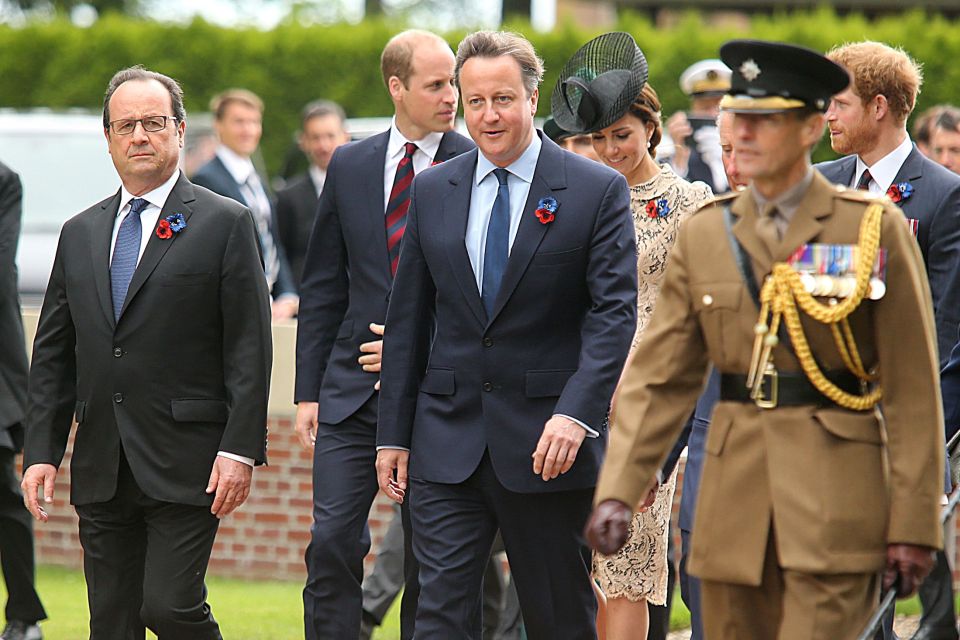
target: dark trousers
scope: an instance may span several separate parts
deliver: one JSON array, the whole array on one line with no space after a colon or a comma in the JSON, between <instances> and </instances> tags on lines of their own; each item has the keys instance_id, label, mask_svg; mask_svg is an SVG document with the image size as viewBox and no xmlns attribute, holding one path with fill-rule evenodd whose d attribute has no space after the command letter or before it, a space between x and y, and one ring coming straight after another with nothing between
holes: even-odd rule
<instances>
[{"instance_id":1,"label":"dark trousers","mask_svg":"<svg viewBox=\"0 0 960 640\"><path fill-rule=\"evenodd\" d=\"M675 545L672 533L670 520L668 518L667 527L668 548L667 554L668 584L665 605L654 605L648 602L649 627L647 636L647 640L665 640L669 632L670 618L673 597L677 579L676 565L675 560L676 556Z\"/></svg>"},{"instance_id":2,"label":"dark trousers","mask_svg":"<svg viewBox=\"0 0 960 640\"><path fill-rule=\"evenodd\" d=\"M112 499L103 503L77 505L80 541L84 551L84 567L90 612L90 640L143 640L146 626L161 640L221 640L219 628L206 601L204 578L219 522L207 507L162 502L148 497L139 488L123 455L121 455L117 491Z\"/></svg>"},{"instance_id":3,"label":"dark trousers","mask_svg":"<svg viewBox=\"0 0 960 640\"><path fill-rule=\"evenodd\" d=\"M8 449L0 448L0 519L0 562L8 596L5 611L6 619L33 623L47 617L36 591L34 581L35 576L33 534L33 519L23 506L23 498L15 467L15 453Z\"/></svg>"},{"instance_id":4,"label":"dark trousers","mask_svg":"<svg viewBox=\"0 0 960 640\"><path fill-rule=\"evenodd\" d=\"M496 476L487 453L475 472L461 484L438 484L411 477L411 512L414 528L414 550L420 563L420 598L417 611L416 636L417 640L478 640L482 639L481 584L496 533L499 527L519 597L525 631L530 640L553 640L560 636L567 640L595 640L596 601L590 582L590 554L581 533L591 508L592 489L532 494L513 493L502 486Z\"/></svg>"},{"instance_id":5,"label":"dark trousers","mask_svg":"<svg viewBox=\"0 0 960 640\"><path fill-rule=\"evenodd\" d=\"M377 550L376 561L372 571L364 577L362 585L363 599L363 616L377 626L381 625L387 612L404 585L404 542L406 538L402 521L400 504L394 503L394 515ZM500 561L496 554L503 551L502 541L498 538L499 550L496 546L484 574L483 591L483 640L497 640L519 637L519 606L516 600L516 589L505 583L500 566ZM504 619L505 613L513 616L512 622Z\"/></svg>"},{"instance_id":6,"label":"dark trousers","mask_svg":"<svg viewBox=\"0 0 960 640\"><path fill-rule=\"evenodd\" d=\"M681 557L679 569L681 590L681 596L690 613L691 631L690 640L703 640L704 636L702 625L701 609L700 580L687 572L687 563L689 559L691 532L681 529Z\"/></svg>"},{"instance_id":7,"label":"dark trousers","mask_svg":"<svg viewBox=\"0 0 960 640\"><path fill-rule=\"evenodd\" d=\"M306 551L307 580L303 593L305 633L306 640L355 639L361 630L363 559L371 548L367 518L378 489L375 465L376 453L377 395L373 395L355 414L337 425L319 423L314 453L313 476L314 520L311 530L311 540ZM406 640L412 637L418 591L417 568L412 559L410 536L406 536L407 561L404 570L406 584L401 604L401 637Z\"/></svg>"}]
</instances>

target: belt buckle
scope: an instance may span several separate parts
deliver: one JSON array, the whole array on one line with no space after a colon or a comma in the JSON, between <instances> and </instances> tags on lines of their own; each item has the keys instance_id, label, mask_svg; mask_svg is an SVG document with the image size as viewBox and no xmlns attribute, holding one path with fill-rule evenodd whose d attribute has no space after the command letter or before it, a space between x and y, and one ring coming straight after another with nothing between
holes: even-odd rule
<instances>
[{"instance_id":1,"label":"belt buckle","mask_svg":"<svg viewBox=\"0 0 960 640\"><path fill-rule=\"evenodd\" d=\"M768 363L762 374L760 383L757 387L753 399L757 407L764 409L772 409L778 407L779 379L778 372L772 363Z\"/></svg>"}]
</instances>

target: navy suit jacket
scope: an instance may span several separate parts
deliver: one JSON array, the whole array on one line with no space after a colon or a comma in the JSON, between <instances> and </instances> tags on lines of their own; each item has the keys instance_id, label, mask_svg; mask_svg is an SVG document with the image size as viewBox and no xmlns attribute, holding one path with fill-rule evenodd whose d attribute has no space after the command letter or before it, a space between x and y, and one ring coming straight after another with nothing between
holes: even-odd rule
<instances>
[{"instance_id":1,"label":"navy suit jacket","mask_svg":"<svg viewBox=\"0 0 960 640\"><path fill-rule=\"evenodd\" d=\"M28 366L19 301L16 255L21 223L22 185L18 175L0 162L0 335L4 336L4 347L0 359L0 448L18 450L22 447L23 435L23 420L26 406L27 376Z\"/></svg>"},{"instance_id":2,"label":"navy suit jacket","mask_svg":"<svg viewBox=\"0 0 960 640\"><path fill-rule=\"evenodd\" d=\"M606 415L635 330L637 295L635 234L625 179L613 170L565 151L543 136L543 145L491 318L487 316L464 242L478 152L467 153L415 178L404 243L387 317L377 445L410 448L409 474L432 483L461 483L471 475L487 450L498 480L510 491L529 493L593 488L606 444ZM532 456L547 420L556 413L571 416L599 431L602 437L585 439L570 471L546 483L532 471ZM558 203L554 222L541 224L534 212L540 199L551 195Z\"/></svg>"},{"instance_id":3,"label":"navy suit jacket","mask_svg":"<svg viewBox=\"0 0 960 640\"><path fill-rule=\"evenodd\" d=\"M357 361L362 343L378 339L367 327L371 322L384 323L392 282L386 239L383 174L389 130L370 138L342 146L336 150L330 162L305 258L298 320L295 401L319 402L319 420L328 424L338 424L351 415L372 396L378 374L363 371ZM443 137L434 158L435 162L444 162L473 148L472 141L454 132L447 132Z\"/></svg>"},{"instance_id":4,"label":"navy suit jacket","mask_svg":"<svg viewBox=\"0 0 960 640\"><path fill-rule=\"evenodd\" d=\"M219 157L215 156L210 161L201 167L191 179L194 184L205 187L218 194L232 199L250 208L251 204L246 201L235 180ZM276 208L272 195L267 191L271 209L270 231L278 253L279 265L279 272L271 292L274 299L286 294L297 294L296 281L277 233ZM264 185L267 183L261 179Z\"/></svg>"},{"instance_id":5,"label":"navy suit jacket","mask_svg":"<svg viewBox=\"0 0 960 640\"><path fill-rule=\"evenodd\" d=\"M907 218L918 220L917 240L924 259L934 307L940 363L942 367L958 339L958 326L960 322L960 176L923 156L915 146L895 177L895 183L908 182L913 186L912 197L897 203ZM848 186L852 184L856 167L856 156L852 155L834 161L817 164L816 168L832 183Z\"/></svg>"}]
</instances>

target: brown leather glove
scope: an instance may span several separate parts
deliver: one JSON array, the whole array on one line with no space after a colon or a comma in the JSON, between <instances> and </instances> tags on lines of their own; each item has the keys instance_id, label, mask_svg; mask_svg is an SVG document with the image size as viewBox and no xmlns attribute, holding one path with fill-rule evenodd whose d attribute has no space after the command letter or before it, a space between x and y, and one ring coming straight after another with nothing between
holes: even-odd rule
<instances>
[{"instance_id":1,"label":"brown leather glove","mask_svg":"<svg viewBox=\"0 0 960 640\"><path fill-rule=\"evenodd\" d=\"M585 530L585 536L590 547L606 555L613 554L626 543L628 535L628 527L633 515L633 510L623 502L613 499L609 499L600 503L595 507L588 520Z\"/></svg>"},{"instance_id":2,"label":"brown leather glove","mask_svg":"<svg viewBox=\"0 0 960 640\"><path fill-rule=\"evenodd\" d=\"M889 544L887 550L887 562L883 578L883 590L890 589L899 575L899 581L897 585L897 597L902 598L910 596L916 591L922 581L930 572L935 562L934 551L928 547L906 544Z\"/></svg>"}]
</instances>

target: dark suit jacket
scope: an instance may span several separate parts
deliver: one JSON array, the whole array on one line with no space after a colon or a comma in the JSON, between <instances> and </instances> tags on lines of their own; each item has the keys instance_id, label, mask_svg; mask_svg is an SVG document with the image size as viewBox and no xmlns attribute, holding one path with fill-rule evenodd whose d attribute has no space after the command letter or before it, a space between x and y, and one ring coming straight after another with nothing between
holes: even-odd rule
<instances>
[{"instance_id":1,"label":"dark suit jacket","mask_svg":"<svg viewBox=\"0 0 960 640\"><path fill-rule=\"evenodd\" d=\"M941 391L944 408L945 430L945 437L948 442L960 428L960 342L951 351L948 363L941 372Z\"/></svg>"},{"instance_id":2,"label":"dark suit jacket","mask_svg":"<svg viewBox=\"0 0 960 640\"><path fill-rule=\"evenodd\" d=\"M218 156L214 158L200 168L192 178L194 184L205 187L215 193L232 199L250 208L250 203L246 202L236 182ZM275 299L285 294L297 294L296 280L293 275L282 244L277 238L276 208L272 196L268 190L267 194L271 205L271 219L270 230L278 253L279 267L278 277L274 284L270 293ZM261 182L266 190L267 181L261 178Z\"/></svg>"},{"instance_id":3,"label":"dark suit jacket","mask_svg":"<svg viewBox=\"0 0 960 640\"><path fill-rule=\"evenodd\" d=\"M960 176L923 156L915 146L895 177L895 183L908 182L913 186L913 196L897 204L908 219L916 219L919 224L917 240L923 256L934 305L940 365L944 365L957 339L960 322ZM856 168L856 156L851 155L834 161L816 164L816 168L832 183L851 186Z\"/></svg>"},{"instance_id":4,"label":"dark suit jacket","mask_svg":"<svg viewBox=\"0 0 960 640\"><path fill-rule=\"evenodd\" d=\"M637 294L635 234L625 179L613 170L564 151L543 135L543 146L491 318L487 318L464 242L477 155L475 150L419 176L414 182L407 228L387 320L377 445L410 448L410 474L432 483L460 483L473 474L486 450L499 480L510 491L532 493L594 487L606 443L606 420L611 398L635 331ZM602 437L585 439L571 471L547 483L533 473L531 456L548 419L554 414L569 415L599 431ZM540 199L549 195L559 202L553 223L541 224L534 213Z\"/></svg>"},{"instance_id":5,"label":"dark suit jacket","mask_svg":"<svg viewBox=\"0 0 960 640\"><path fill-rule=\"evenodd\" d=\"M385 321L392 280L386 241L383 169L390 131L338 148L331 160L306 256L298 320L295 401L319 402L319 420L336 425L351 415L371 397L378 375L363 371L357 362L360 344L377 339L367 326ZM434 161L442 163L474 147L472 142L454 131L443 136Z\"/></svg>"},{"instance_id":6,"label":"dark suit jacket","mask_svg":"<svg viewBox=\"0 0 960 640\"><path fill-rule=\"evenodd\" d=\"M269 300L258 255L255 226L249 211L235 202L194 185L181 175L163 208L161 217L182 212L188 226L166 241L152 234L132 278L119 322L114 322L108 263L112 231L120 200L120 192L70 219L63 228L38 327L29 384L29 403L24 467L37 463L60 465L74 414L78 423L71 466L71 499L74 504L102 502L114 496L121 447L140 489L154 499L184 504L209 505L214 497L204 492L216 453L221 450L265 462L265 428L271 357Z\"/></svg>"},{"instance_id":7,"label":"dark suit jacket","mask_svg":"<svg viewBox=\"0 0 960 640\"><path fill-rule=\"evenodd\" d=\"M0 352L0 447L17 451L22 447L23 437L22 423L26 404L27 374L27 360L19 302L16 254L20 231L21 220L22 186L18 175L0 162L0 334L3 346Z\"/></svg>"},{"instance_id":8,"label":"dark suit jacket","mask_svg":"<svg viewBox=\"0 0 960 640\"><path fill-rule=\"evenodd\" d=\"M298 291L300 286L308 243L318 209L318 198L315 186L309 172L295 178L283 189L277 192L276 215L276 237L282 245L290 266Z\"/></svg>"}]
</instances>

